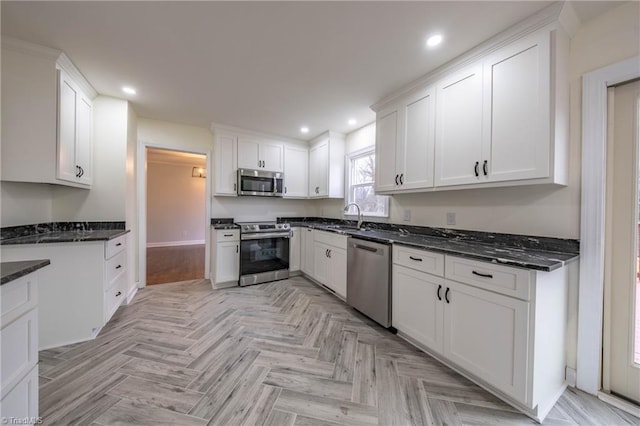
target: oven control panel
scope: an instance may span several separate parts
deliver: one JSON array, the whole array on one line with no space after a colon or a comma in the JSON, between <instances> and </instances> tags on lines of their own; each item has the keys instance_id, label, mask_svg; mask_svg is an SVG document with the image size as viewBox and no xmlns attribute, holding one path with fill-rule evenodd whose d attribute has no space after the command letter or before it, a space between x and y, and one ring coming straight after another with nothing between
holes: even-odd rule
<instances>
[{"instance_id":1,"label":"oven control panel","mask_svg":"<svg viewBox=\"0 0 640 426\"><path fill-rule=\"evenodd\" d=\"M254 223L250 224L240 224L241 233L255 233L265 232L290 231L290 224L286 223Z\"/></svg>"}]
</instances>

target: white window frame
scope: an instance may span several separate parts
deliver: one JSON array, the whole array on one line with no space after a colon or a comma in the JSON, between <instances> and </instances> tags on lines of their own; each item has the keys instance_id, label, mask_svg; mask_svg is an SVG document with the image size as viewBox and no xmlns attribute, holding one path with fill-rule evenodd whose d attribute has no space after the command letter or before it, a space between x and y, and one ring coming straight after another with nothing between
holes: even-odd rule
<instances>
[{"instance_id":1,"label":"white window frame","mask_svg":"<svg viewBox=\"0 0 640 426\"><path fill-rule=\"evenodd\" d=\"M372 183L360 184L351 184L352 176L352 167L353 161L361 157L377 153L375 151L375 146L369 146L349 153L345 157L345 205L355 201L352 200L352 193L351 189L354 187L373 185L375 190L375 178ZM383 197L384 201L384 213L380 214L362 211L362 217L378 217L389 218L389 196L377 195L379 197ZM357 216L357 213L352 212L350 208L343 216Z\"/></svg>"}]
</instances>

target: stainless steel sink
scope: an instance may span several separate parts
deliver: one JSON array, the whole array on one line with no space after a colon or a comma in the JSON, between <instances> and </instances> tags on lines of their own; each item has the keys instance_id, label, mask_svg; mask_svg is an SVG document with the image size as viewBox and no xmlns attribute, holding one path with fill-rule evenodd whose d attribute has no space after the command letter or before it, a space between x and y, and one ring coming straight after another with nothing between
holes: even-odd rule
<instances>
[{"instance_id":1,"label":"stainless steel sink","mask_svg":"<svg viewBox=\"0 0 640 426\"><path fill-rule=\"evenodd\" d=\"M357 226L349 225L322 225L322 227L329 229L342 230L349 231L347 230L356 231L363 231L367 229L363 228L358 228Z\"/></svg>"}]
</instances>

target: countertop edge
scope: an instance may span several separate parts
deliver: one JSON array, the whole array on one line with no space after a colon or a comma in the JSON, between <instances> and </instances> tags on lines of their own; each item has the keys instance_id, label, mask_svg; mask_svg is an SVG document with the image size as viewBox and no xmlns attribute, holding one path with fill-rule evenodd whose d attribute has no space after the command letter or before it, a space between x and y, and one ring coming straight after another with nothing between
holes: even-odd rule
<instances>
[{"instance_id":1,"label":"countertop edge","mask_svg":"<svg viewBox=\"0 0 640 426\"><path fill-rule=\"evenodd\" d=\"M25 276L38 270L48 265L51 263L49 259L39 259L37 260L23 261L5 262L1 262L0 267L4 272L6 266L16 266L22 264L26 265L17 270L9 273L6 275L2 274L0 278L0 286L11 282L21 277Z\"/></svg>"},{"instance_id":2,"label":"countertop edge","mask_svg":"<svg viewBox=\"0 0 640 426\"><path fill-rule=\"evenodd\" d=\"M125 235L132 231L129 229L125 229L121 230L106 230L84 231L88 233L93 232L98 233L113 232L113 234L105 235L103 234L98 236L86 235L75 237L62 238L53 240L31 241L33 238L37 238L39 236L45 236L49 234L53 234L58 232L63 233L70 233L75 231L58 231L51 233L47 233L23 236L15 238L0 240L0 246L20 245L39 244L70 243L68 242L87 242L108 241Z\"/></svg>"}]
</instances>

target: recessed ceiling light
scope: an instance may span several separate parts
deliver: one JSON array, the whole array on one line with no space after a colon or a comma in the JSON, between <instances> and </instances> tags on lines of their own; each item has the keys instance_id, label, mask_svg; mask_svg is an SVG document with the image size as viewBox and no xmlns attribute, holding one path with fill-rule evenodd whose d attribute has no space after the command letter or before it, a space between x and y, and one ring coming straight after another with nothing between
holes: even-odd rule
<instances>
[{"instance_id":1,"label":"recessed ceiling light","mask_svg":"<svg viewBox=\"0 0 640 426\"><path fill-rule=\"evenodd\" d=\"M300 132L305 134L309 132L309 128L305 126L304 126L300 128Z\"/></svg>"},{"instance_id":2,"label":"recessed ceiling light","mask_svg":"<svg viewBox=\"0 0 640 426\"><path fill-rule=\"evenodd\" d=\"M357 124L357 123L356 119L355 119L352 118L348 120L348 124L352 126L356 124Z\"/></svg>"},{"instance_id":3,"label":"recessed ceiling light","mask_svg":"<svg viewBox=\"0 0 640 426\"><path fill-rule=\"evenodd\" d=\"M443 38L442 35L438 34L431 36L427 39L426 45L429 47L434 47L438 45L442 42Z\"/></svg>"},{"instance_id":4,"label":"recessed ceiling light","mask_svg":"<svg viewBox=\"0 0 640 426\"><path fill-rule=\"evenodd\" d=\"M126 93L127 94L131 95L135 95L136 94L136 90L135 89L131 87L125 87L127 86L123 87L122 86L122 91Z\"/></svg>"}]
</instances>

